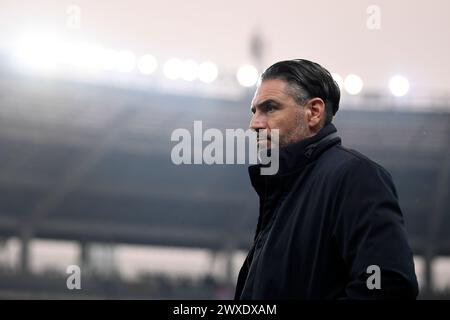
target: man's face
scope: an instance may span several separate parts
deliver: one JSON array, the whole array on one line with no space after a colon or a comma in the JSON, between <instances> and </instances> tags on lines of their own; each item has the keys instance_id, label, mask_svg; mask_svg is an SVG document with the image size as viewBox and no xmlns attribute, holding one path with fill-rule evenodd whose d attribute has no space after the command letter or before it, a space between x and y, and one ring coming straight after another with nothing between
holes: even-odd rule
<instances>
[{"instance_id":1,"label":"man's face","mask_svg":"<svg viewBox=\"0 0 450 320\"><path fill-rule=\"evenodd\" d=\"M253 98L251 108L253 115L250 124L250 128L258 132L258 146L264 140L260 139L260 130L267 130L267 147L270 148L270 131L274 129L279 129L279 146L285 146L297 142L306 138L311 135L306 121L305 108L297 103L294 98L289 92L287 82L280 79L264 80L257 89Z\"/></svg>"}]
</instances>

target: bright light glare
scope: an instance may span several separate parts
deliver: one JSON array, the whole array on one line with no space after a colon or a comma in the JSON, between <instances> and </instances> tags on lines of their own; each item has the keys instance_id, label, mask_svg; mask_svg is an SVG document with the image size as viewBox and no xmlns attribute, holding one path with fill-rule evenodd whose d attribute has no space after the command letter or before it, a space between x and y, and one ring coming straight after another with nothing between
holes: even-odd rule
<instances>
[{"instance_id":1,"label":"bright light glare","mask_svg":"<svg viewBox=\"0 0 450 320\"><path fill-rule=\"evenodd\" d=\"M96 70L102 68L102 62L104 59L103 48L99 46L81 43L65 43L62 47L61 63L77 69L85 69Z\"/></svg>"},{"instance_id":2,"label":"bright light glare","mask_svg":"<svg viewBox=\"0 0 450 320\"><path fill-rule=\"evenodd\" d=\"M195 80L198 76L198 73L199 67L198 63L193 60L187 60L182 63L181 75L182 79L187 81L191 81Z\"/></svg>"},{"instance_id":3,"label":"bright light glare","mask_svg":"<svg viewBox=\"0 0 450 320\"><path fill-rule=\"evenodd\" d=\"M20 37L15 45L15 56L19 65L19 66L33 69L48 70L54 70L61 58L61 47L59 39L55 35L48 33L39 33L37 32L24 35Z\"/></svg>"},{"instance_id":4,"label":"bright light glare","mask_svg":"<svg viewBox=\"0 0 450 320\"><path fill-rule=\"evenodd\" d=\"M165 62L163 69L163 72L166 77L173 80L181 77L181 73L183 64L181 60L176 58L172 58Z\"/></svg>"},{"instance_id":5,"label":"bright light glare","mask_svg":"<svg viewBox=\"0 0 450 320\"><path fill-rule=\"evenodd\" d=\"M257 83L259 76L259 74L257 70L254 66L249 65L245 65L240 67L237 73L237 79L239 83L243 86L247 87L251 87L255 85Z\"/></svg>"},{"instance_id":6,"label":"bright light glare","mask_svg":"<svg viewBox=\"0 0 450 320\"><path fill-rule=\"evenodd\" d=\"M405 95L408 93L410 85L408 79L400 75L396 75L391 78L389 85L390 89L390 90L393 95L397 97L400 97Z\"/></svg>"},{"instance_id":7,"label":"bright light glare","mask_svg":"<svg viewBox=\"0 0 450 320\"><path fill-rule=\"evenodd\" d=\"M138 61L138 70L143 74L148 75L153 73L156 69L158 64L156 58L152 55L148 54L144 54Z\"/></svg>"},{"instance_id":8,"label":"bright light glare","mask_svg":"<svg viewBox=\"0 0 450 320\"><path fill-rule=\"evenodd\" d=\"M135 55L131 51L123 50L124 51L119 51L116 56L116 70L117 70L124 73L133 71L136 66L136 59Z\"/></svg>"},{"instance_id":9,"label":"bright light glare","mask_svg":"<svg viewBox=\"0 0 450 320\"><path fill-rule=\"evenodd\" d=\"M358 76L354 74L350 74L345 78L344 85L346 91L351 95L356 95L360 93L363 87L363 83L362 79Z\"/></svg>"},{"instance_id":10,"label":"bright light glare","mask_svg":"<svg viewBox=\"0 0 450 320\"><path fill-rule=\"evenodd\" d=\"M211 83L212 82L217 78L218 74L218 69L216 65L213 63L208 61L200 64L198 74L199 79L203 82L207 83Z\"/></svg>"},{"instance_id":11,"label":"bright light glare","mask_svg":"<svg viewBox=\"0 0 450 320\"><path fill-rule=\"evenodd\" d=\"M103 49L102 52L102 58L100 62L100 68L106 71L111 71L115 69L116 67L116 63L118 52L112 49Z\"/></svg>"}]
</instances>

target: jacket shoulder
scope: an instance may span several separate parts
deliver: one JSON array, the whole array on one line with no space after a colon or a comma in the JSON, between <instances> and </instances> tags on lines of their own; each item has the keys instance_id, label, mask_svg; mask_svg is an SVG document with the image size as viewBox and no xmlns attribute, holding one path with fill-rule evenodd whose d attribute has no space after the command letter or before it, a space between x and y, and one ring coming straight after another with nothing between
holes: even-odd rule
<instances>
[{"instance_id":1,"label":"jacket shoulder","mask_svg":"<svg viewBox=\"0 0 450 320\"><path fill-rule=\"evenodd\" d=\"M330 151L326 157L325 162L329 164L330 169L334 172L340 175L355 172L377 172L391 181L392 178L390 174L384 167L379 164L358 151L345 147L341 145L338 145L328 151Z\"/></svg>"}]
</instances>

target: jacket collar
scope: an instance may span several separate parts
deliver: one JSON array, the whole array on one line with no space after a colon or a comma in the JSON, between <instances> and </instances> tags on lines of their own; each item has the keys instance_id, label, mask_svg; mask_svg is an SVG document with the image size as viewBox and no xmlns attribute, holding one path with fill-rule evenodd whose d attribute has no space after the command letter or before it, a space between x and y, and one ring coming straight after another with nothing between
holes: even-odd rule
<instances>
[{"instance_id":1,"label":"jacket collar","mask_svg":"<svg viewBox=\"0 0 450 320\"><path fill-rule=\"evenodd\" d=\"M249 174L253 186L259 194L259 189L261 181L265 176L269 180L278 180L284 177L301 170L304 166L318 158L323 152L332 146L341 143L341 139L337 134L337 128L331 123L322 128L317 134L293 144L280 148L279 153L279 169L276 174L264 176L260 174L262 164L253 165L249 167Z\"/></svg>"}]
</instances>

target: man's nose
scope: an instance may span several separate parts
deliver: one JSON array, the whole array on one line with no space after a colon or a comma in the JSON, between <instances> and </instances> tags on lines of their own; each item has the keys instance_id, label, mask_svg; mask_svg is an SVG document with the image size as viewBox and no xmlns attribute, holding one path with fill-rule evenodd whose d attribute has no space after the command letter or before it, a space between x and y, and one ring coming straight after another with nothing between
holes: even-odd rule
<instances>
[{"instance_id":1,"label":"man's nose","mask_svg":"<svg viewBox=\"0 0 450 320\"><path fill-rule=\"evenodd\" d=\"M256 112L252 117L251 121L250 122L250 128L256 131L258 131L261 129L266 129L267 127L267 121L266 117L258 112Z\"/></svg>"}]
</instances>

